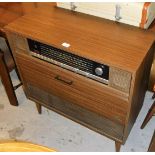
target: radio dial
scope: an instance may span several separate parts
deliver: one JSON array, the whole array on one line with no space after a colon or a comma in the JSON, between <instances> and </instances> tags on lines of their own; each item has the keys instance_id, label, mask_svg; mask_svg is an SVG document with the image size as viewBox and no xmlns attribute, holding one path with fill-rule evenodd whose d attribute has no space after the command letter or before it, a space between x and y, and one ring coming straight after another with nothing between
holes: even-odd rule
<instances>
[{"instance_id":1,"label":"radio dial","mask_svg":"<svg viewBox=\"0 0 155 155\"><path fill-rule=\"evenodd\" d=\"M103 68L101 67L97 67L95 70L96 75L97 75L101 76L103 73Z\"/></svg>"}]
</instances>

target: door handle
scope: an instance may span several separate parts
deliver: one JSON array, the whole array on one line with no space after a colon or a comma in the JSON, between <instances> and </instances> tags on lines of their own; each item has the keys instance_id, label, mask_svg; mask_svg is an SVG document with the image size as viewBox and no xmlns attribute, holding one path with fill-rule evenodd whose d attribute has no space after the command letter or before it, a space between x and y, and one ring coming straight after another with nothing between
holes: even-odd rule
<instances>
[{"instance_id":1,"label":"door handle","mask_svg":"<svg viewBox=\"0 0 155 155\"><path fill-rule=\"evenodd\" d=\"M54 78L59 81L60 81L69 85L72 85L73 83L73 81L69 80L63 78L58 75Z\"/></svg>"}]
</instances>

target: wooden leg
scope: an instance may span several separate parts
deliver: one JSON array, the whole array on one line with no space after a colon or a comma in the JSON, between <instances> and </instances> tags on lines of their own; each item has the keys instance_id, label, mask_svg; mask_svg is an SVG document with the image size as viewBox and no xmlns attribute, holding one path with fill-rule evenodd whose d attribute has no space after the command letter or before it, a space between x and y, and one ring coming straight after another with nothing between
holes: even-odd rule
<instances>
[{"instance_id":1,"label":"wooden leg","mask_svg":"<svg viewBox=\"0 0 155 155\"><path fill-rule=\"evenodd\" d=\"M148 152L155 152L155 131L154 129L154 133L151 140L148 150Z\"/></svg>"},{"instance_id":2,"label":"wooden leg","mask_svg":"<svg viewBox=\"0 0 155 155\"><path fill-rule=\"evenodd\" d=\"M116 152L120 152L121 144L120 142L115 141L115 146Z\"/></svg>"},{"instance_id":3,"label":"wooden leg","mask_svg":"<svg viewBox=\"0 0 155 155\"><path fill-rule=\"evenodd\" d=\"M9 72L4 59L4 55L1 51L0 53L0 73L2 81L3 84L7 94L9 100L11 105L18 106L18 102L15 94L12 82L10 77Z\"/></svg>"},{"instance_id":4,"label":"wooden leg","mask_svg":"<svg viewBox=\"0 0 155 155\"><path fill-rule=\"evenodd\" d=\"M42 112L42 109L41 104L37 103L36 102L36 106L39 114L43 113Z\"/></svg>"},{"instance_id":5,"label":"wooden leg","mask_svg":"<svg viewBox=\"0 0 155 155\"><path fill-rule=\"evenodd\" d=\"M153 100L155 97L155 91L152 97Z\"/></svg>"},{"instance_id":6,"label":"wooden leg","mask_svg":"<svg viewBox=\"0 0 155 155\"><path fill-rule=\"evenodd\" d=\"M154 99L155 97L155 85L154 83L153 90L153 94L152 99Z\"/></svg>"},{"instance_id":7,"label":"wooden leg","mask_svg":"<svg viewBox=\"0 0 155 155\"><path fill-rule=\"evenodd\" d=\"M155 113L155 102L154 102L150 109L149 110L149 111L146 116L141 126L141 128L142 130L149 121Z\"/></svg>"}]
</instances>

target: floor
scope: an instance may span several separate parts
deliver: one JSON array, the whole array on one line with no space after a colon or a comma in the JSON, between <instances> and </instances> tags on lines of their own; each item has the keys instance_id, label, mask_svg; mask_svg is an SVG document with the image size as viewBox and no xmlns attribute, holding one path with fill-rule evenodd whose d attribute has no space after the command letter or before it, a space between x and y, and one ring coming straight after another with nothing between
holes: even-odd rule
<instances>
[{"instance_id":1,"label":"floor","mask_svg":"<svg viewBox=\"0 0 155 155\"><path fill-rule=\"evenodd\" d=\"M19 103L19 107L12 106L10 105L4 89L2 84L0 81L0 140L6 139L10 139L26 141L31 142L52 148L53 148L59 151L69 152L72 151L92 151L90 152L98 151L102 152L104 151L109 152L115 151L115 145L113 141L99 134L60 115L56 113L45 108L44 107L42 115L38 114L34 103L26 98L21 86L16 92ZM124 146L121 147L121 151L129 151L133 152L138 151L147 151L152 136L155 128L155 117L151 119L147 126L141 131L140 127L148 110L153 102L151 99L152 94L151 92L147 92L145 97L144 104L142 108L134 126L132 129L130 134ZM16 75L14 71L10 73L14 84L20 83L19 82Z\"/></svg>"}]
</instances>

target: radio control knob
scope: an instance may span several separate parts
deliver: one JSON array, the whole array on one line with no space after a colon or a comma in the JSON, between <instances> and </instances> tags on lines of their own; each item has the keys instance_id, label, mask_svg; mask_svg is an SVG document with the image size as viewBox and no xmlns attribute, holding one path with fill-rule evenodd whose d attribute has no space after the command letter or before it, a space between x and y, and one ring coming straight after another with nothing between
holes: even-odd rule
<instances>
[{"instance_id":1,"label":"radio control knob","mask_svg":"<svg viewBox=\"0 0 155 155\"><path fill-rule=\"evenodd\" d=\"M96 75L97 75L101 76L103 73L103 68L99 67L98 66L95 70Z\"/></svg>"}]
</instances>

